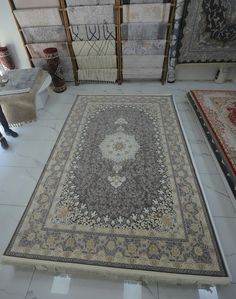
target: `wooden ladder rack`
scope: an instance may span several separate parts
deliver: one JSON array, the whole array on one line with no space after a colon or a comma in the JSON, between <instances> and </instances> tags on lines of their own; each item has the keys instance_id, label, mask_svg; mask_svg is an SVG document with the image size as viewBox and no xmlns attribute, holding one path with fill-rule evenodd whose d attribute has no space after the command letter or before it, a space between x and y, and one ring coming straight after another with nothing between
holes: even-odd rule
<instances>
[{"instance_id":1,"label":"wooden ladder rack","mask_svg":"<svg viewBox=\"0 0 236 299\"><path fill-rule=\"evenodd\" d=\"M169 53L171 41L171 34L173 27L175 15L176 9L177 0L172 0L171 2L171 6L170 11L168 25L166 36L166 44L164 56L163 67L161 81L163 85L165 84L167 77L168 69L169 57Z\"/></svg>"},{"instance_id":2,"label":"wooden ladder rack","mask_svg":"<svg viewBox=\"0 0 236 299\"><path fill-rule=\"evenodd\" d=\"M117 81L119 85L122 84L123 80L123 68L122 53L122 49L121 30L121 23L122 9L121 0L115 0L115 19L116 37L116 46L117 64Z\"/></svg>"},{"instance_id":3,"label":"wooden ladder rack","mask_svg":"<svg viewBox=\"0 0 236 299\"><path fill-rule=\"evenodd\" d=\"M78 66L76 61L74 51L72 45L72 37L70 29L70 25L68 16L66 8L66 1L64 0L59 0L60 8L59 10L66 34L67 39L67 43L69 50L71 61L73 67L73 71L74 77L75 85L78 85L79 83L78 78L78 74L77 69L78 71Z\"/></svg>"},{"instance_id":4,"label":"wooden ladder rack","mask_svg":"<svg viewBox=\"0 0 236 299\"><path fill-rule=\"evenodd\" d=\"M32 61L30 53L27 47L26 46L27 43L24 36L19 23L13 12L16 8L14 3L13 0L9 0L9 4L11 8L12 14L14 18L16 23L17 29L20 35L20 37L24 46L26 50L26 52L29 62L32 68L33 66L34 68L34 65Z\"/></svg>"},{"instance_id":5,"label":"wooden ladder rack","mask_svg":"<svg viewBox=\"0 0 236 299\"><path fill-rule=\"evenodd\" d=\"M120 85L123 81L123 67L122 44L121 27L122 19L122 15L123 7L122 0L115 0L114 10L115 14L114 18L116 35L116 39L117 73L117 83ZM66 42L68 46L71 61L73 69L74 81L76 85L79 84L78 77L78 66L72 44L72 36L70 28L70 24L67 12L66 0L59 0L59 11L66 35ZM168 57L170 46L171 40L171 34L175 17L176 7L177 0L171 0L171 5L166 36L166 44L165 48L164 57L161 80L163 85L166 81L168 70ZM26 41L24 37L23 32L13 12L16 9L13 0L9 0L11 8L17 27L23 43L26 49L27 55L31 66L34 67L30 53L26 45L27 45Z\"/></svg>"}]
</instances>

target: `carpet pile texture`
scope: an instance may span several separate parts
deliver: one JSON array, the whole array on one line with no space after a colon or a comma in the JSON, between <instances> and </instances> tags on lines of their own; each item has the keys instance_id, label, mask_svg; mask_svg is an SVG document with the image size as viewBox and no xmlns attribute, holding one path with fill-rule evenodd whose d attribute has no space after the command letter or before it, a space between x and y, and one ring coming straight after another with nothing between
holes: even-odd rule
<instances>
[{"instance_id":1,"label":"carpet pile texture","mask_svg":"<svg viewBox=\"0 0 236 299\"><path fill-rule=\"evenodd\" d=\"M209 217L184 138L173 101L171 96L156 96L92 95L78 97L70 113L24 214L3 258L4 262L25 263L47 267L55 267L107 273L111 276L117 274L137 278L148 278L168 280L226 284L229 280Z\"/></svg>"}]
</instances>

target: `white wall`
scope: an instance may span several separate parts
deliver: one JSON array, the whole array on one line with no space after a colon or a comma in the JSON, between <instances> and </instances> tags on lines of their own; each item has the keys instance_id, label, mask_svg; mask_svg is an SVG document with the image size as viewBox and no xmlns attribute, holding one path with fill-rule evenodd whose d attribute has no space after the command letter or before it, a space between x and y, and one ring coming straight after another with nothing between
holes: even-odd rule
<instances>
[{"instance_id":1,"label":"white wall","mask_svg":"<svg viewBox=\"0 0 236 299\"><path fill-rule=\"evenodd\" d=\"M0 0L0 45L2 46L6 46L8 47L12 57L16 66L16 68L27 68L31 67L28 58L23 42L19 33L13 16L11 10L8 0Z\"/></svg>"}]
</instances>

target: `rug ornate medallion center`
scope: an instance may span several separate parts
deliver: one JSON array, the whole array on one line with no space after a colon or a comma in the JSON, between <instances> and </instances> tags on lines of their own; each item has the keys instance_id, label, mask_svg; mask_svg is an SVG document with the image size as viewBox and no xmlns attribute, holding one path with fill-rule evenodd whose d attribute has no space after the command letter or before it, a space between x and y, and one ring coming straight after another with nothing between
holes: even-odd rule
<instances>
[{"instance_id":1,"label":"rug ornate medallion center","mask_svg":"<svg viewBox=\"0 0 236 299\"><path fill-rule=\"evenodd\" d=\"M34 264L47 266L53 264L75 269L89 269L96 271L107 271L114 274L118 272L132 276L138 275L155 278L162 277L171 279L178 274L175 278L195 282L202 281L220 283L228 283L228 277L197 180L181 129L171 96L114 96L79 96L70 113L19 225L4 255L4 261L18 263L22 261Z\"/></svg>"}]
</instances>

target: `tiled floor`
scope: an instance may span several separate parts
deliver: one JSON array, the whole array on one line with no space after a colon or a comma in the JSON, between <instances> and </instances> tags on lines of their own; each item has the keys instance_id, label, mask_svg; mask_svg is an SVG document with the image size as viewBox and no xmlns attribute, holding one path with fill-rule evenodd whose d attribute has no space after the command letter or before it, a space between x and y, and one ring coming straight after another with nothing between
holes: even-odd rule
<instances>
[{"instance_id":1,"label":"tiled floor","mask_svg":"<svg viewBox=\"0 0 236 299\"><path fill-rule=\"evenodd\" d=\"M44 109L38 112L38 121L16 129L20 136L15 139L8 137L10 149L4 152L0 147L0 255L4 251L25 208L62 126L77 94L173 94L194 159L221 242L225 256L232 274L232 284L227 287L213 287L208 290L194 287L172 287L158 283L149 285L143 282L129 281L109 281L83 277L59 272L58 275L21 268L17 269L11 266L0 264L0 299L79 299L158 299L236 299L236 211L227 191L227 185L222 179L215 162L210 153L195 116L190 107L185 96L186 92L191 89L235 89L232 83L221 85L210 83L181 82L163 86L159 83L153 82L139 83L125 83L121 86L111 84L83 85L76 87L69 87L64 94L56 94L52 93Z\"/></svg>"}]
</instances>

